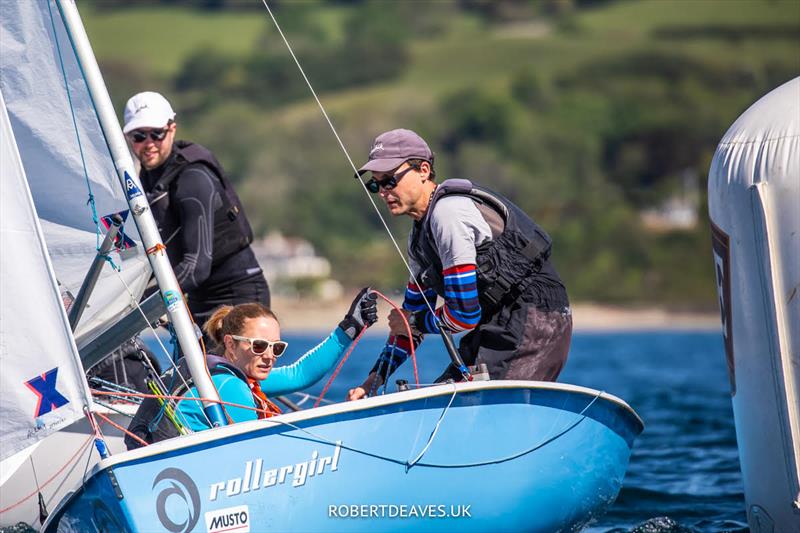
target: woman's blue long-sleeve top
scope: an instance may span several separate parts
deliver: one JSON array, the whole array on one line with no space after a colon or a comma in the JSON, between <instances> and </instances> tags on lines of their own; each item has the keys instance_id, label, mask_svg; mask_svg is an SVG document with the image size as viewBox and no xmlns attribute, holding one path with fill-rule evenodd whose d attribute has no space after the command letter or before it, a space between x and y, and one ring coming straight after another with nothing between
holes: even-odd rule
<instances>
[{"instance_id":1,"label":"woman's blue long-sleeve top","mask_svg":"<svg viewBox=\"0 0 800 533\"><path fill-rule=\"evenodd\" d=\"M267 378L260 383L263 392L268 396L280 395L306 388L321 379L336 363L353 341L338 326L327 338L292 364L273 368ZM222 401L233 403L255 408L255 401L248 383L223 366L220 370L212 375L212 380ZM205 415L200 401L180 401L176 414L179 421L194 431L209 429L210 425ZM258 419L256 411L232 406L223 406L234 423ZM193 386L184 396L199 398L197 389Z\"/></svg>"}]
</instances>

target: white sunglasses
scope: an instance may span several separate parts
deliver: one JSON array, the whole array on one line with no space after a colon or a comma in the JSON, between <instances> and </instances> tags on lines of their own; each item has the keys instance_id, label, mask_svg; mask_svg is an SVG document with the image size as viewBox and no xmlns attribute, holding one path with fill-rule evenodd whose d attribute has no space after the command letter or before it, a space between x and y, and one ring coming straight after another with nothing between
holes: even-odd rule
<instances>
[{"instance_id":1,"label":"white sunglasses","mask_svg":"<svg viewBox=\"0 0 800 533\"><path fill-rule=\"evenodd\" d=\"M273 355L277 358L283 354L288 346L288 342L279 340L277 341L269 341L264 339L247 337L236 335L230 335L231 338L238 341L245 341L249 342L251 352L256 355L261 355L271 348Z\"/></svg>"}]
</instances>

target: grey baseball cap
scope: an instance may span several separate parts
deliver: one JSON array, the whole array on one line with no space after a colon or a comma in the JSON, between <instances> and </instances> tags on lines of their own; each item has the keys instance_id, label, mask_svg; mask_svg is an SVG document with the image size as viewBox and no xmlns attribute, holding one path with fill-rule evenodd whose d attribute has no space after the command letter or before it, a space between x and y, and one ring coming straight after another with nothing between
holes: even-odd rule
<instances>
[{"instance_id":1,"label":"grey baseball cap","mask_svg":"<svg viewBox=\"0 0 800 533\"><path fill-rule=\"evenodd\" d=\"M425 141L415 132L405 129L395 129L381 134L375 139L370 149L368 162L359 169L359 175L367 171L387 172L396 168L409 159L421 159L433 163L434 155Z\"/></svg>"}]
</instances>

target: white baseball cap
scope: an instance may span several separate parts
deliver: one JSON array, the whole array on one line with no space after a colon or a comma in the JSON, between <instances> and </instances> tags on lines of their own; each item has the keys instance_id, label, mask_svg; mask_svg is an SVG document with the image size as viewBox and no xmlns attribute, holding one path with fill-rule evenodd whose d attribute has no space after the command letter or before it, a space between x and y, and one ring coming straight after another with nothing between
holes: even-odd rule
<instances>
[{"instance_id":1,"label":"white baseball cap","mask_svg":"<svg viewBox=\"0 0 800 533\"><path fill-rule=\"evenodd\" d=\"M133 96L128 100L124 110L124 123L123 132L126 134L134 130L141 128L163 128L171 120L173 120L176 115L171 106L164 96L155 92L142 92Z\"/></svg>"}]
</instances>

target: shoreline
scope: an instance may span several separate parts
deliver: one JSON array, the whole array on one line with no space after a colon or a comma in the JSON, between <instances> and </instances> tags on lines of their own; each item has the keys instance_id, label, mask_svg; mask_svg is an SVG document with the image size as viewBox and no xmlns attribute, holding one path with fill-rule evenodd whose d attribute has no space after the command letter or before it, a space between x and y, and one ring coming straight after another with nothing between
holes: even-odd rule
<instances>
[{"instance_id":1,"label":"shoreline","mask_svg":"<svg viewBox=\"0 0 800 533\"><path fill-rule=\"evenodd\" d=\"M588 302L580 302L571 306L573 313L573 328L575 332L654 331L721 331L719 312L672 311L658 306L630 307L600 304ZM327 332L337 325L350 305L351 300L345 299L324 302L318 301L292 299L283 297L273 297L272 306L280 321L282 329L293 332L306 333ZM387 317L390 308L386 302L380 302L377 328L385 327Z\"/></svg>"}]
</instances>

